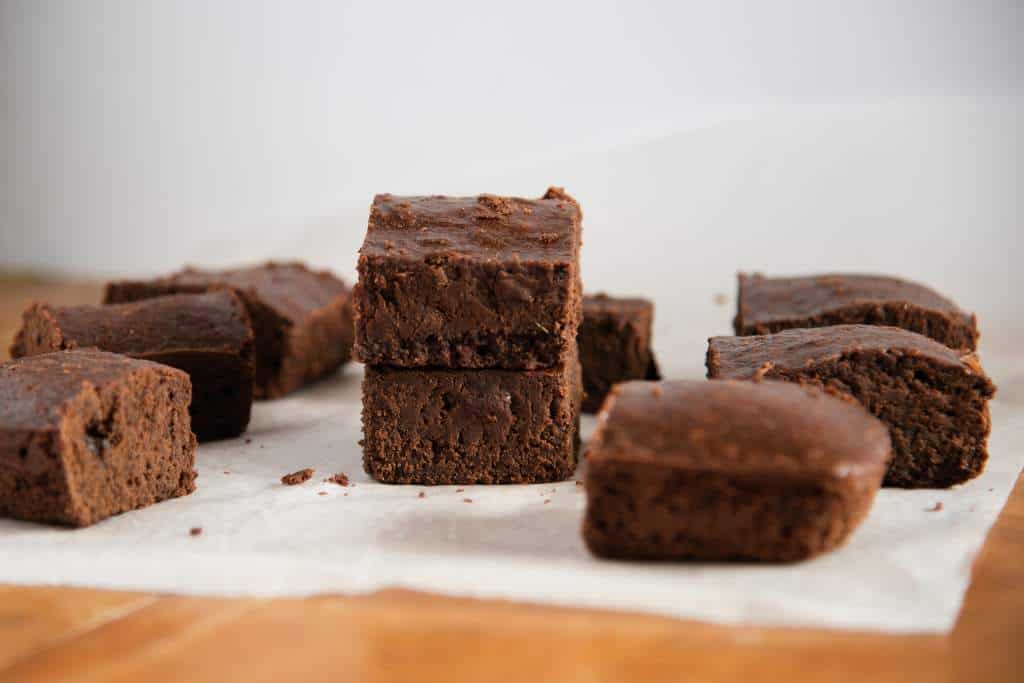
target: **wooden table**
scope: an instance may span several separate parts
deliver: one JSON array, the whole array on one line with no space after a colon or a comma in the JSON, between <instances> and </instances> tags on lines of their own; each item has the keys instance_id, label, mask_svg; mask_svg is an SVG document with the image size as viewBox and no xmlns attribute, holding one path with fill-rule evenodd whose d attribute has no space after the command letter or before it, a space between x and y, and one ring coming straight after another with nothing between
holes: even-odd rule
<instances>
[{"instance_id":1,"label":"wooden table","mask_svg":"<svg viewBox=\"0 0 1024 683\"><path fill-rule=\"evenodd\" d=\"M392 680L487 681L491 680L782 681L856 680L861 681L1022 681L1024 672L1024 483L1020 480L980 555L961 616L951 636L901 636L815 630L716 626L646 616L439 597L402 591L386 591L365 597L326 596L300 600L210 599L77 589L0 586L0 681L171 681ZM32 298L60 303L97 301L98 287L0 278L0 340L10 339L23 305Z\"/></svg>"}]
</instances>

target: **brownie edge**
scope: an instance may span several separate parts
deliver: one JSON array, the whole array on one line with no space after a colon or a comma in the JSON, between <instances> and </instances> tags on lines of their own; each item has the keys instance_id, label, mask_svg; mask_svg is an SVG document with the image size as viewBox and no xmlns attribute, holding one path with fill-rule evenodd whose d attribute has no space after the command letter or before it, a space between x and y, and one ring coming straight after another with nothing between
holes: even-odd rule
<instances>
[{"instance_id":1,"label":"brownie edge","mask_svg":"<svg viewBox=\"0 0 1024 683\"><path fill-rule=\"evenodd\" d=\"M988 458L987 441L991 426L988 404L996 390L973 353L954 350L928 337L895 327L864 325L842 325L830 327L787 330L771 335L710 338L707 359L708 378L743 380L773 379L820 387L837 395L857 400L890 428L893 456L884 485L912 488L950 487L980 475Z\"/></svg>"},{"instance_id":2,"label":"brownie edge","mask_svg":"<svg viewBox=\"0 0 1024 683\"><path fill-rule=\"evenodd\" d=\"M192 294L227 288L233 290L246 305L254 332L255 351L254 366L254 396L262 400L281 397L328 375L350 360L354 334L350 292L343 281L328 271L313 271L300 262L269 262L256 266L219 270L188 268L168 276L149 280L131 280L108 283L104 303L124 303L172 294Z\"/></svg>"},{"instance_id":3,"label":"brownie edge","mask_svg":"<svg viewBox=\"0 0 1024 683\"><path fill-rule=\"evenodd\" d=\"M192 386L192 429L201 441L233 437L243 432L249 424L253 394L253 335L246 307L229 289L205 294L163 296L125 304L64 306L33 304L23 314L23 324L11 349L14 358L62 350L93 348L169 365L188 373Z\"/></svg>"},{"instance_id":4,"label":"brownie edge","mask_svg":"<svg viewBox=\"0 0 1024 683\"><path fill-rule=\"evenodd\" d=\"M615 298L602 293L584 296L583 316L578 335L580 359L583 371L584 400L583 413L594 413L599 410L606 396L614 384L630 380L659 380L661 376L651 347L654 307L651 301L638 298Z\"/></svg>"},{"instance_id":5,"label":"brownie edge","mask_svg":"<svg viewBox=\"0 0 1024 683\"><path fill-rule=\"evenodd\" d=\"M840 546L866 516L884 474L891 447L885 427L856 404L834 398L821 391L777 382L754 383L691 381L630 382L614 387L599 415L598 426L587 453L586 508L583 535L588 548L597 556L626 559L789 562L808 558Z\"/></svg>"},{"instance_id":6,"label":"brownie edge","mask_svg":"<svg viewBox=\"0 0 1024 683\"><path fill-rule=\"evenodd\" d=\"M566 362L556 367L530 371L458 369L413 369L366 366L363 387L364 470L380 482L402 484L487 484L552 482L567 479L575 471L579 446L579 416L582 391L579 363L574 352Z\"/></svg>"},{"instance_id":7,"label":"brownie edge","mask_svg":"<svg viewBox=\"0 0 1024 683\"><path fill-rule=\"evenodd\" d=\"M357 265L359 276L353 294L356 325L354 355L365 364L412 368L418 367L536 369L561 365L575 341L581 315L582 286L578 270L583 216L576 201L557 188L551 188L539 199L482 195L470 197L376 195Z\"/></svg>"},{"instance_id":8,"label":"brownie edge","mask_svg":"<svg viewBox=\"0 0 1024 683\"><path fill-rule=\"evenodd\" d=\"M734 328L737 335L755 335L775 333L786 329L820 327L844 324L865 324L897 327L924 335L955 349L975 350L980 335L975 315L963 311L952 302L924 285L894 277L856 274L828 274L798 277L766 277L762 275L739 273L738 278L738 300Z\"/></svg>"},{"instance_id":9,"label":"brownie edge","mask_svg":"<svg viewBox=\"0 0 1024 683\"><path fill-rule=\"evenodd\" d=\"M117 514L190 493L195 489L194 457L196 441L190 427L188 408L192 394L187 374L168 366L105 352L89 350L42 354L0 364L0 515L28 521L86 526Z\"/></svg>"}]
</instances>

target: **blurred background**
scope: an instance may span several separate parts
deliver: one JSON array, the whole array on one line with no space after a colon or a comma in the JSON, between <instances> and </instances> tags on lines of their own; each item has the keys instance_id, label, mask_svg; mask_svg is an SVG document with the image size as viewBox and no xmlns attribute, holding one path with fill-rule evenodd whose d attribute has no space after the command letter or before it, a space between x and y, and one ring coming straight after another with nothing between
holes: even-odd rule
<instances>
[{"instance_id":1,"label":"blurred background","mask_svg":"<svg viewBox=\"0 0 1024 683\"><path fill-rule=\"evenodd\" d=\"M785 274L841 270L888 272L924 281L980 315L983 330L1022 331L1024 162L1024 7L1021 2L810 1L628 2L336 2L0 0L0 270L60 273L81 277L158 274L185 264L221 265L297 256L351 279L371 197L376 192L540 195L549 184L562 185L581 201L585 215L584 278L587 289L654 295L659 305L659 343L702 343L709 332L725 332L733 303L722 306L720 330L687 325L686 306L711 307L716 293L733 296L736 269Z\"/></svg>"}]
</instances>

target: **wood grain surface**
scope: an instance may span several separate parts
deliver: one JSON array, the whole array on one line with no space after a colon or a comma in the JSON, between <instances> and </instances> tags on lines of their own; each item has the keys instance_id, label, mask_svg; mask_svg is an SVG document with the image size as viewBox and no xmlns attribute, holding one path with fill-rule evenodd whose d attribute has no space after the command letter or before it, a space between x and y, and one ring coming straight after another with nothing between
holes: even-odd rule
<instances>
[{"instance_id":1,"label":"wood grain surface","mask_svg":"<svg viewBox=\"0 0 1024 683\"><path fill-rule=\"evenodd\" d=\"M441 597L404 591L386 591L363 597L325 596L307 599L210 599L52 587L0 586L0 681L325 681L534 681L836 681L1022 681L1024 675L1024 486L1020 479L975 565L972 584L955 630L948 636L891 636L873 633L719 626L638 615ZM0 277L0 344L6 345L18 323L21 309L32 299L61 303L98 301L98 286Z\"/></svg>"}]
</instances>

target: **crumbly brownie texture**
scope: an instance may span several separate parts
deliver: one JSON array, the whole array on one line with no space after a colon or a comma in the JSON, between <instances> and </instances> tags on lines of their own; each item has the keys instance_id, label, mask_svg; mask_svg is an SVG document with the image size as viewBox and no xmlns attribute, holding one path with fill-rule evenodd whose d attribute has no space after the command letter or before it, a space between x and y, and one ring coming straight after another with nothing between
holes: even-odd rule
<instances>
[{"instance_id":1,"label":"crumbly brownie texture","mask_svg":"<svg viewBox=\"0 0 1024 683\"><path fill-rule=\"evenodd\" d=\"M163 365L98 351L67 351L28 357L0 365L0 515L26 520L85 527L116 514L191 493L195 487L194 455L196 442L189 421L190 383L186 373Z\"/></svg>"},{"instance_id":2,"label":"crumbly brownie texture","mask_svg":"<svg viewBox=\"0 0 1024 683\"><path fill-rule=\"evenodd\" d=\"M605 397L614 384L630 380L659 380L660 374L651 347L653 312L653 303L645 299L613 298L603 294L583 297L583 318L578 335L580 360L582 365L584 393L583 412L593 413L599 410Z\"/></svg>"},{"instance_id":3,"label":"crumbly brownie texture","mask_svg":"<svg viewBox=\"0 0 1024 683\"><path fill-rule=\"evenodd\" d=\"M866 324L898 327L927 336L954 349L976 350L979 334L975 316L961 310L952 302L923 285L891 277L849 274L834 274L800 277L765 277L759 274L748 275L740 273L738 277L739 284L738 311L734 321L736 335L768 334L791 328L820 327L843 324Z\"/></svg>"},{"instance_id":4,"label":"crumbly brownie texture","mask_svg":"<svg viewBox=\"0 0 1024 683\"><path fill-rule=\"evenodd\" d=\"M822 387L837 394L853 397L890 427L894 456L885 479L885 485L911 488L948 487L968 480L980 474L988 457L986 442L991 427L987 402L996 390L973 353L960 353L924 336L898 328L857 325L784 331L773 335L745 337L717 337L710 339L707 357L708 377L728 379L777 379Z\"/></svg>"},{"instance_id":5,"label":"crumbly brownie texture","mask_svg":"<svg viewBox=\"0 0 1024 683\"><path fill-rule=\"evenodd\" d=\"M274 398L288 394L301 386L331 373L350 359L354 332L349 290L342 281L327 271L311 271L300 263L271 263L232 270L208 271L189 268L167 277L146 281L124 281L107 284L105 303L119 303L142 300L169 294L197 293L226 288L234 290L247 307L255 335L255 397Z\"/></svg>"},{"instance_id":6,"label":"crumbly brownie texture","mask_svg":"<svg viewBox=\"0 0 1024 683\"><path fill-rule=\"evenodd\" d=\"M325 483L331 483L336 484L340 486L346 487L350 485L349 477L344 473L339 472L332 475L324 480Z\"/></svg>"},{"instance_id":7,"label":"crumbly brownie texture","mask_svg":"<svg viewBox=\"0 0 1024 683\"><path fill-rule=\"evenodd\" d=\"M192 384L191 427L200 441L238 436L249 423L253 393L253 336L247 311L236 295L228 289L207 294L164 296L133 303L102 306L89 305L64 307L34 304L23 313L23 325L10 351L14 358L62 350L96 348L169 365L188 372Z\"/></svg>"},{"instance_id":8,"label":"crumbly brownie texture","mask_svg":"<svg viewBox=\"0 0 1024 683\"><path fill-rule=\"evenodd\" d=\"M293 486L301 484L311 479L315 472L315 470L311 468L306 468L295 472L284 475L281 478L281 484L289 486Z\"/></svg>"},{"instance_id":9,"label":"crumbly brownie texture","mask_svg":"<svg viewBox=\"0 0 1024 683\"><path fill-rule=\"evenodd\" d=\"M581 285L578 266L582 215L577 202L558 188L551 188L540 200L486 196L463 198L439 196L399 197L386 194L375 196L358 262L359 279L353 295L356 321L355 356L364 363L408 367L443 367L533 369L559 365L575 340L581 314Z\"/></svg>"},{"instance_id":10,"label":"crumbly brownie texture","mask_svg":"<svg viewBox=\"0 0 1024 683\"><path fill-rule=\"evenodd\" d=\"M579 363L574 352L565 363L555 368L528 371L436 369L402 369L367 366L363 386L364 470L373 477L385 483L463 484L536 483L562 480L571 476L577 466L579 413L582 390Z\"/></svg>"},{"instance_id":11,"label":"crumbly brownie texture","mask_svg":"<svg viewBox=\"0 0 1024 683\"><path fill-rule=\"evenodd\" d=\"M599 424L587 453L586 508L583 536L590 550L598 556L632 559L723 561L737 560L796 561L840 546L866 515L884 474L890 450L886 427L854 403L833 398L819 390L780 383L672 381L659 383L631 382L615 386L599 416Z\"/></svg>"}]
</instances>

